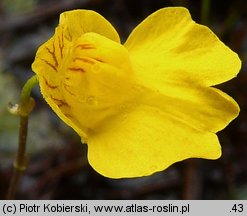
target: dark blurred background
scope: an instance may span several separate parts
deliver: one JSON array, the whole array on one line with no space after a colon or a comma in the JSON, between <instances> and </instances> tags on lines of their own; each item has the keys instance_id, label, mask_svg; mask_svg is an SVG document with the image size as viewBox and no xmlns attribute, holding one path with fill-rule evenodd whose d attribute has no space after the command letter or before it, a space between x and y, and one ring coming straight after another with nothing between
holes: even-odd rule
<instances>
[{"instance_id":1,"label":"dark blurred background","mask_svg":"<svg viewBox=\"0 0 247 216\"><path fill-rule=\"evenodd\" d=\"M18 136L18 117L8 114L7 105L10 101L17 102L22 87L27 79L32 75L31 67L37 48L54 33L54 29L58 22L59 14L64 11L78 8L95 10L108 19L115 26L123 42L135 26L147 16L158 9L168 6L184 6L189 9L194 20L208 26L232 49L239 54L243 65L238 77L218 87L235 98L241 108L241 114L226 129L218 133L223 149L223 156L217 160L190 159L176 164L164 171L148 177L116 180L106 178L96 173L88 164L86 154L86 145L82 145L79 137L54 114L42 98L37 87L33 90L33 96L36 101L36 106L30 118L28 141L29 166L23 177L17 193L17 199L247 199L247 76L247 5L246 0L219 0L215 1L203 0L69 0L0 0L0 7L0 199L5 199L12 172L12 164L16 153ZM209 10L206 9L209 2Z\"/></svg>"}]
</instances>

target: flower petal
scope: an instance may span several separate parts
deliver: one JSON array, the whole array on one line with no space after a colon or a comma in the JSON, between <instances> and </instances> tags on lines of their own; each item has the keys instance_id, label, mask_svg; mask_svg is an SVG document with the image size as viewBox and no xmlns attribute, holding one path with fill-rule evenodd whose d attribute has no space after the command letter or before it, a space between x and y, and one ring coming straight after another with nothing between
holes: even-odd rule
<instances>
[{"instance_id":1,"label":"flower petal","mask_svg":"<svg viewBox=\"0 0 247 216\"><path fill-rule=\"evenodd\" d=\"M101 124L107 124L107 119L119 113L121 106L137 96L139 93L132 81L132 72L128 52L124 46L98 34L92 33L87 33L80 37L70 50L71 55L68 56L67 63L64 63L64 80L62 81L63 89L63 95L68 103L71 107L70 117L77 120L77 125L85 131L95 130L96 127Z\"/></svg>"},{"instance_id":2,"label":"flower petal","mask_svg":"<svg viewBox=\"0 0 247 216\"><path fill-rule=\"evenodd\" d=\"M41 92L48 103L61 119L70 126L86 141L88 132L104 122L108 118L120 112L123 103L127 102L138 94L131 79L132 73L128 52L124 46L118 43L96 33L86 33L70 44L66 44L66 53L63 60L56 57L61 55L55 51L59 50L59 43L56 43L57 39L62 35L58 28L54 37L42 46L37 53L35 61L33 64L33 69L38 75L40 82ZM59 62L56 71L48 63L53 61ZM55 47L51 56L46 53L49 46ZM65 44L67 42L65 37ZM46 58L44 61L42 58Z\"/></svg>"},{"instance_id":3,"label":"flower petal","mask_svg":"<svg viewBox=\"0 0 247 216\"><path fill-rule=\"evenodd\" d=\"M117 117L95 133L91 134L88 140L88 156L89 162L94 169L101 174L107 177L113 178L136 177L146 176L165 169L174 163L191 157L196 158L217 159L221 154L221 149L217 137L214 133L201 131L194 128L169 115L157 108L145 105L141 105L129 113Z\"/></svg>"},{"instance_id":4,"label":"flower petal","mask_svg":"<svg viewBox=\"0 0 247 216\"><path fill-rule=\"evenodd\" d=\"M130 53L132 61L136 68L136 76L139 82L153 89L163 90L164 82L178 80L184 81L191 80L206 86L210 86L224 82L236 76L240 69L241 63L237 55L221 42L213 32L209 28L195 23L192 19L187 9L179 7L161 9L151 15L135 28L129 37L125 44ZM146 73L142 72L144 68Z\"/></svg>"},{"instance_id":5,"label":"flower petal","mask_svg":"<svg viewBox=\"0 0 247 216\"><path fill-rule=\"evenodd\" d=\"M213 132L217 132L221 130L227 126L239 113L239 107L237 103L229 96L223 92L215 88L211 87L204 87L196 85L193 83L186 83L177 85L174 83L165 86L166 94L161 94L156 92L148 94L146 94L145 101L144 103L151 106L156 107L172 117L178 119L191 127L199 130Z\"/></svg>"},{"instance_id":6,"label":"flower petal","mask_svg":"<svg viewBox=\"0 0 247 216\"><path fill-rule=\"evenodd\" d=\"M66 99L63 92L64 88L62 84L64 79L64 66L69 59L71 59L71 48L77 41L80 37L91 32L92 33L101 34L111 40L119 43L120 39L116 31L108 21L96 12L88 10L72 10L61 14L59 24L52 38L42 45L39 48L36 54L35 60L32 66L33 71L38 75L42 95L51 107L62 120L73 128L81 137L86 138L84 128L80 128L76 119L71 119L72 108Z\"/></svg>"},{"instance_id":7,"label":"flower petal","mask_svg":"<svg viewBox=\"0 0 247 216\"><path fill-rule=\"evenodd\" d=\"M61 71L61 64L65 61L64 59L67 55L70 46L70 42L65 38L63 28L57 27L54 36L41 46L39 48L36 54L35 60L32 65L32 70L37 74L39 81L40 89L43 96L46 101L54 111L62 120L73 128L79 135L84 137L86 136L82 130L70 119L67 117L70 112L70 106L65 100L64 96L62 92L62 86L60 85L63 78L63 75Z\"/></svg>"},{"instance_id":8,"label":"flower petal","mask_svg":"<svg viewBox=\"0 0 247 216\"><path fill-rule=\"evenodd\" d=\"M97 33L110 39L116 42L120 43L120 39L118 34L112 25L102 16L96 12L91 10L85 10L77 9L79 10L74 10L65 12L60 15L60 20L59 25L65 29L65 37L69 40L75 40L81 36L83 34L91 32Z\"/></svg>"}]
</instances>

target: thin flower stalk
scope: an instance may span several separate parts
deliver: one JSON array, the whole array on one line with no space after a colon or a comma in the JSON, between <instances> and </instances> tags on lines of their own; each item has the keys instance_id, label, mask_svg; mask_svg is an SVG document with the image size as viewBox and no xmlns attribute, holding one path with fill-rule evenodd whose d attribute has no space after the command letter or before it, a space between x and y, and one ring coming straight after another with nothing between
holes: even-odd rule
<instances>
[{"instance_id":1,"label":"thin flower stalk","mask_svg":"<svg viewBox=\"0 0 247 216\"><path fill-rule=\"evenodd\" d=\"M26 145L28 130L28 119L29 115L32 111L34 106L34 101L31 97L31 92L34 86L38 83L37 76L33 76L27 81L22 90L19 104L14 106L10 107L10 111L20 116L19 133L19 137L17 155L14 163L14 167L13 173L8 190L6 199L14 199L16 194L17 189L21 178L23 174L26 169L28 163L28 159L26 153Z\"/></svg>"}]
</instances>

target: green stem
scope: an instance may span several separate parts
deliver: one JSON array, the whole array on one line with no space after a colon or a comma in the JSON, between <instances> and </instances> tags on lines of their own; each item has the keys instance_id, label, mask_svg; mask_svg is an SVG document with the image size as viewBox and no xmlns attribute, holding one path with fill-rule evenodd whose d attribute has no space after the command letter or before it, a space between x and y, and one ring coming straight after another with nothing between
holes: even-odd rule
<instances>
[{"instance_id":1,"label":"green stem","mask_svg":"<svg viewBox=\"0 0 247 216\"><path fill-rule=\"evenodd\" d=\"M201 23L205 25L208 25L209 23L209 19L210 5L211 1L209 0L202 0L201 7Z\"/></svg>"},{"instance_id":2,"label":"green stem","mask_svg":"<svg viewBox=\"0 0 247 216\"><path fill-rule=\"evenodd\" d=\"M30 97L32 89L38 82L37 78L38 77L34 76L27 81L22 90L20 98L18 113L20 116L19 134L19 138L18 149L16 159L14 163L14 172L12 176L10 184L7 195L6 199L14 199L21 177L23 173L26 169L27 163L26 148L26 144L28 128L28 117L30 113L31 113L34 106L34 100Z\"/></svg>"},{"instance_id":3,"label":"green stem","mask_svg":"<svg viewBox=\"0 0 247 216\"><path fill-rule=\"evenodd\" d=\"M21 116L28 116L31 112L33 108L34 104L34 100L33 102L30 96L33 88L38 82L37 76L36 75L32 77L25 83L25 84L22 90L20 97L20 101L19 105L20 113Z\"/></svg>"}]
</instances>

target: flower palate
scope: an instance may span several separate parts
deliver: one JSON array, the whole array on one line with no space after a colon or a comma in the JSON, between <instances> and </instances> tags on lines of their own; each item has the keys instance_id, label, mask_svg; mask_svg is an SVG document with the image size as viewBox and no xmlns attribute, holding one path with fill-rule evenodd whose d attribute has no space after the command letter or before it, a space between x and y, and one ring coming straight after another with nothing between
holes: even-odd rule
<instances>
[{"instance_id":1,"label":"flower palate","mask_svg":"<svg viewBox=\"0 0 247 216\"><path fill-rule=\"evenodd\" d=\"M61 119L75 130L88 145L88 161L95 170L105 176L114 178L145 176L165 169L174 163L189 158L218 159L221 155L221 149L216 132L222 129L239 114L239 108L237 104L230 96L211 86L227 81L236 76L240 68L241 63L237 55L221 42L211 30L204 26L194 23L187 9L180 7L167 7L159 10L152 14L134 29L125 43L121 45L118 34L109 22L96 12L88 10L74 10L62 13L54 35L38 49L32 68L38 77L42 94L46 101Z\"/></svg>"}]
</instances>

